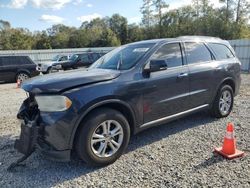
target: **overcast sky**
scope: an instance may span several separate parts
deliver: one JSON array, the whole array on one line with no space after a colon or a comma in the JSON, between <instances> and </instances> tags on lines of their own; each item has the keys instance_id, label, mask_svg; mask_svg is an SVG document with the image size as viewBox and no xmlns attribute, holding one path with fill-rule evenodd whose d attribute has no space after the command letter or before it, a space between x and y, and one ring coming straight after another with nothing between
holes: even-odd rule
<instances>
[{"instance_id":1,"label":"overcast sky","mask_svg":"<svg viewBox=\"0 0 250 188\"><path fill-rule=\"evenodd\" d=\"M101 17L110 16L115 13L118 13L128 18L129 23L139 23L141 19L140 7L142 6L142 0L0 0L0 19L8 21L11 23L12 27L22 27L30 29L32 31L38 30L42 30L48 28L54 24L62 23L66 25L71 26L79 27L83 21L89 21L94 18ZM190 4L191 0L167 0L168 4L170 5L170 9L176 8L186 4ZM218 0L210 0L215 6L219 6Z\"/></svg>"}]
</instances>

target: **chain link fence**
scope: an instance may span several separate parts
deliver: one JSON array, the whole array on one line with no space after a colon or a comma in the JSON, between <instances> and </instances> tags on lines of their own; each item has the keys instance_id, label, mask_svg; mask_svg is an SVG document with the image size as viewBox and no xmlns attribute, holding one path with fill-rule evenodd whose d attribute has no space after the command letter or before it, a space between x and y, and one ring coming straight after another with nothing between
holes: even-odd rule
<instances>
[{"instance_id":1,"label":"chain link fence","mask_svg":"<svg viewBox=\"0 0 250 188\"><path fill-rule=\"evenodd\" d=\"M240 39L238 40L231 40L229 41L231 45L234 49L236 53L237 57L238 57L242 64L241 68L242 70L250 73L250 39Z\"/></svg>"}]
</instances>

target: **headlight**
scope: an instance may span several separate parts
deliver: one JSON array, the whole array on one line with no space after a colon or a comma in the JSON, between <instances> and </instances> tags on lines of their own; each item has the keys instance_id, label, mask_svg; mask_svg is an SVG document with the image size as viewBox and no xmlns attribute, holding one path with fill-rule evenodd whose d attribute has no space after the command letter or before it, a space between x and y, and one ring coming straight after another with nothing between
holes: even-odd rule
<instances>
[{"instance_id":1,"label":"headlight","mask_svg":"<svg viewBox=\"0 0 250 188\"><path fill-rule=\"evenodd\" d=\"M57 95L53 95L51 96L36 96L35 98L37 102L39 110L42 111L47 112L51 112L64 111L68 109L69 109L72 104L72 101L65 96Z\"/></svg>"}]
</instances>

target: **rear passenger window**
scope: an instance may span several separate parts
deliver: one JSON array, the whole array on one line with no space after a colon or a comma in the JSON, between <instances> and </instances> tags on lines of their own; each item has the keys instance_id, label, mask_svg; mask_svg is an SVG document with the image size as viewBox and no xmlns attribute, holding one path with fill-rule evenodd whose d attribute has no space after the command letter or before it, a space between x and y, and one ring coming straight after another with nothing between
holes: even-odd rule
<instances>
[{"instance_id":1,"label":"rear passenger window","mask_svg":"<svg viewBox=\"0 0 250 188\"><path fill-rule=\"evenodd\" d=\"M2 62L3 66L9 66L16 65L16 57L8 56L9 57L4 57L2 58Z\"/></svg>"},{"instance_id":2,"label":"rear passenger window","mask_svg":"<svg viewBox=\"0 0 250 188\"><path fill-rule=\"evenodd\" d=\"M165 60L167 64L168 69L169 68L173 67L182 66L182 57L181 48L179 43L170 43L172 44L167 44L161 47L152 57L152 59L157 60Z\"/></svg>"},{"instance_id":3,"label":"rear passenger window","mask_svg":"<svg viewBox=\"0 0 250 188\"><path fill-rule=\"evenodd\" d=\"M230 49L226 46L222 44L212 43L210 43L209 46L211 46L211 47L214 52L216 56L216 59L220 60L227 59L235 57L234 56Z\"/></svg>"},{"instance_id":4,"label":"rear passenger window","mask_svg":"<svg viewBox=\"0 0 250 188\"><path fill-rule=\"evenodd\" d=\"M205 45L203 43L187 42L185 44L185 48L188 64L193 64L202 62L211 61L212 59L212 55Z\"/></svg>"}]
</instances>

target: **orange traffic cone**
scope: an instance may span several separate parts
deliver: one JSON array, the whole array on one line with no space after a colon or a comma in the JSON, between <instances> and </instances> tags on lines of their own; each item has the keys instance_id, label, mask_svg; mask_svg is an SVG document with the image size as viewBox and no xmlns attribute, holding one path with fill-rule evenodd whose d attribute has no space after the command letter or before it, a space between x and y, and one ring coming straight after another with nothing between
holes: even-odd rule
<instances>
[{"instance_id":1,"label":"orange traffic cone","mask_svg":"<svg viewBox=\"0 0 250 188\"><path fill-rule=\"evenodd\" d=\"M17 84L16 88L20 88L21 84L21 83L20 79L17 80Z\"/></svg>"},{"instance_id":2,"label":"orange traffic cone","mask_svg":"<svg viewBox=\"0 0 250 188\"><path fill-rule=\"evenodd\" d=\"M215 152L216 152L228 159L232 159L238 157L240 157L244 155L244 152L236 149L236 141L234 137L234 127L232 123L228 123L227 127L227 131L225 136L224 139L223 146L218 148L215 148Z\"/></svg>"}]
</instances>

